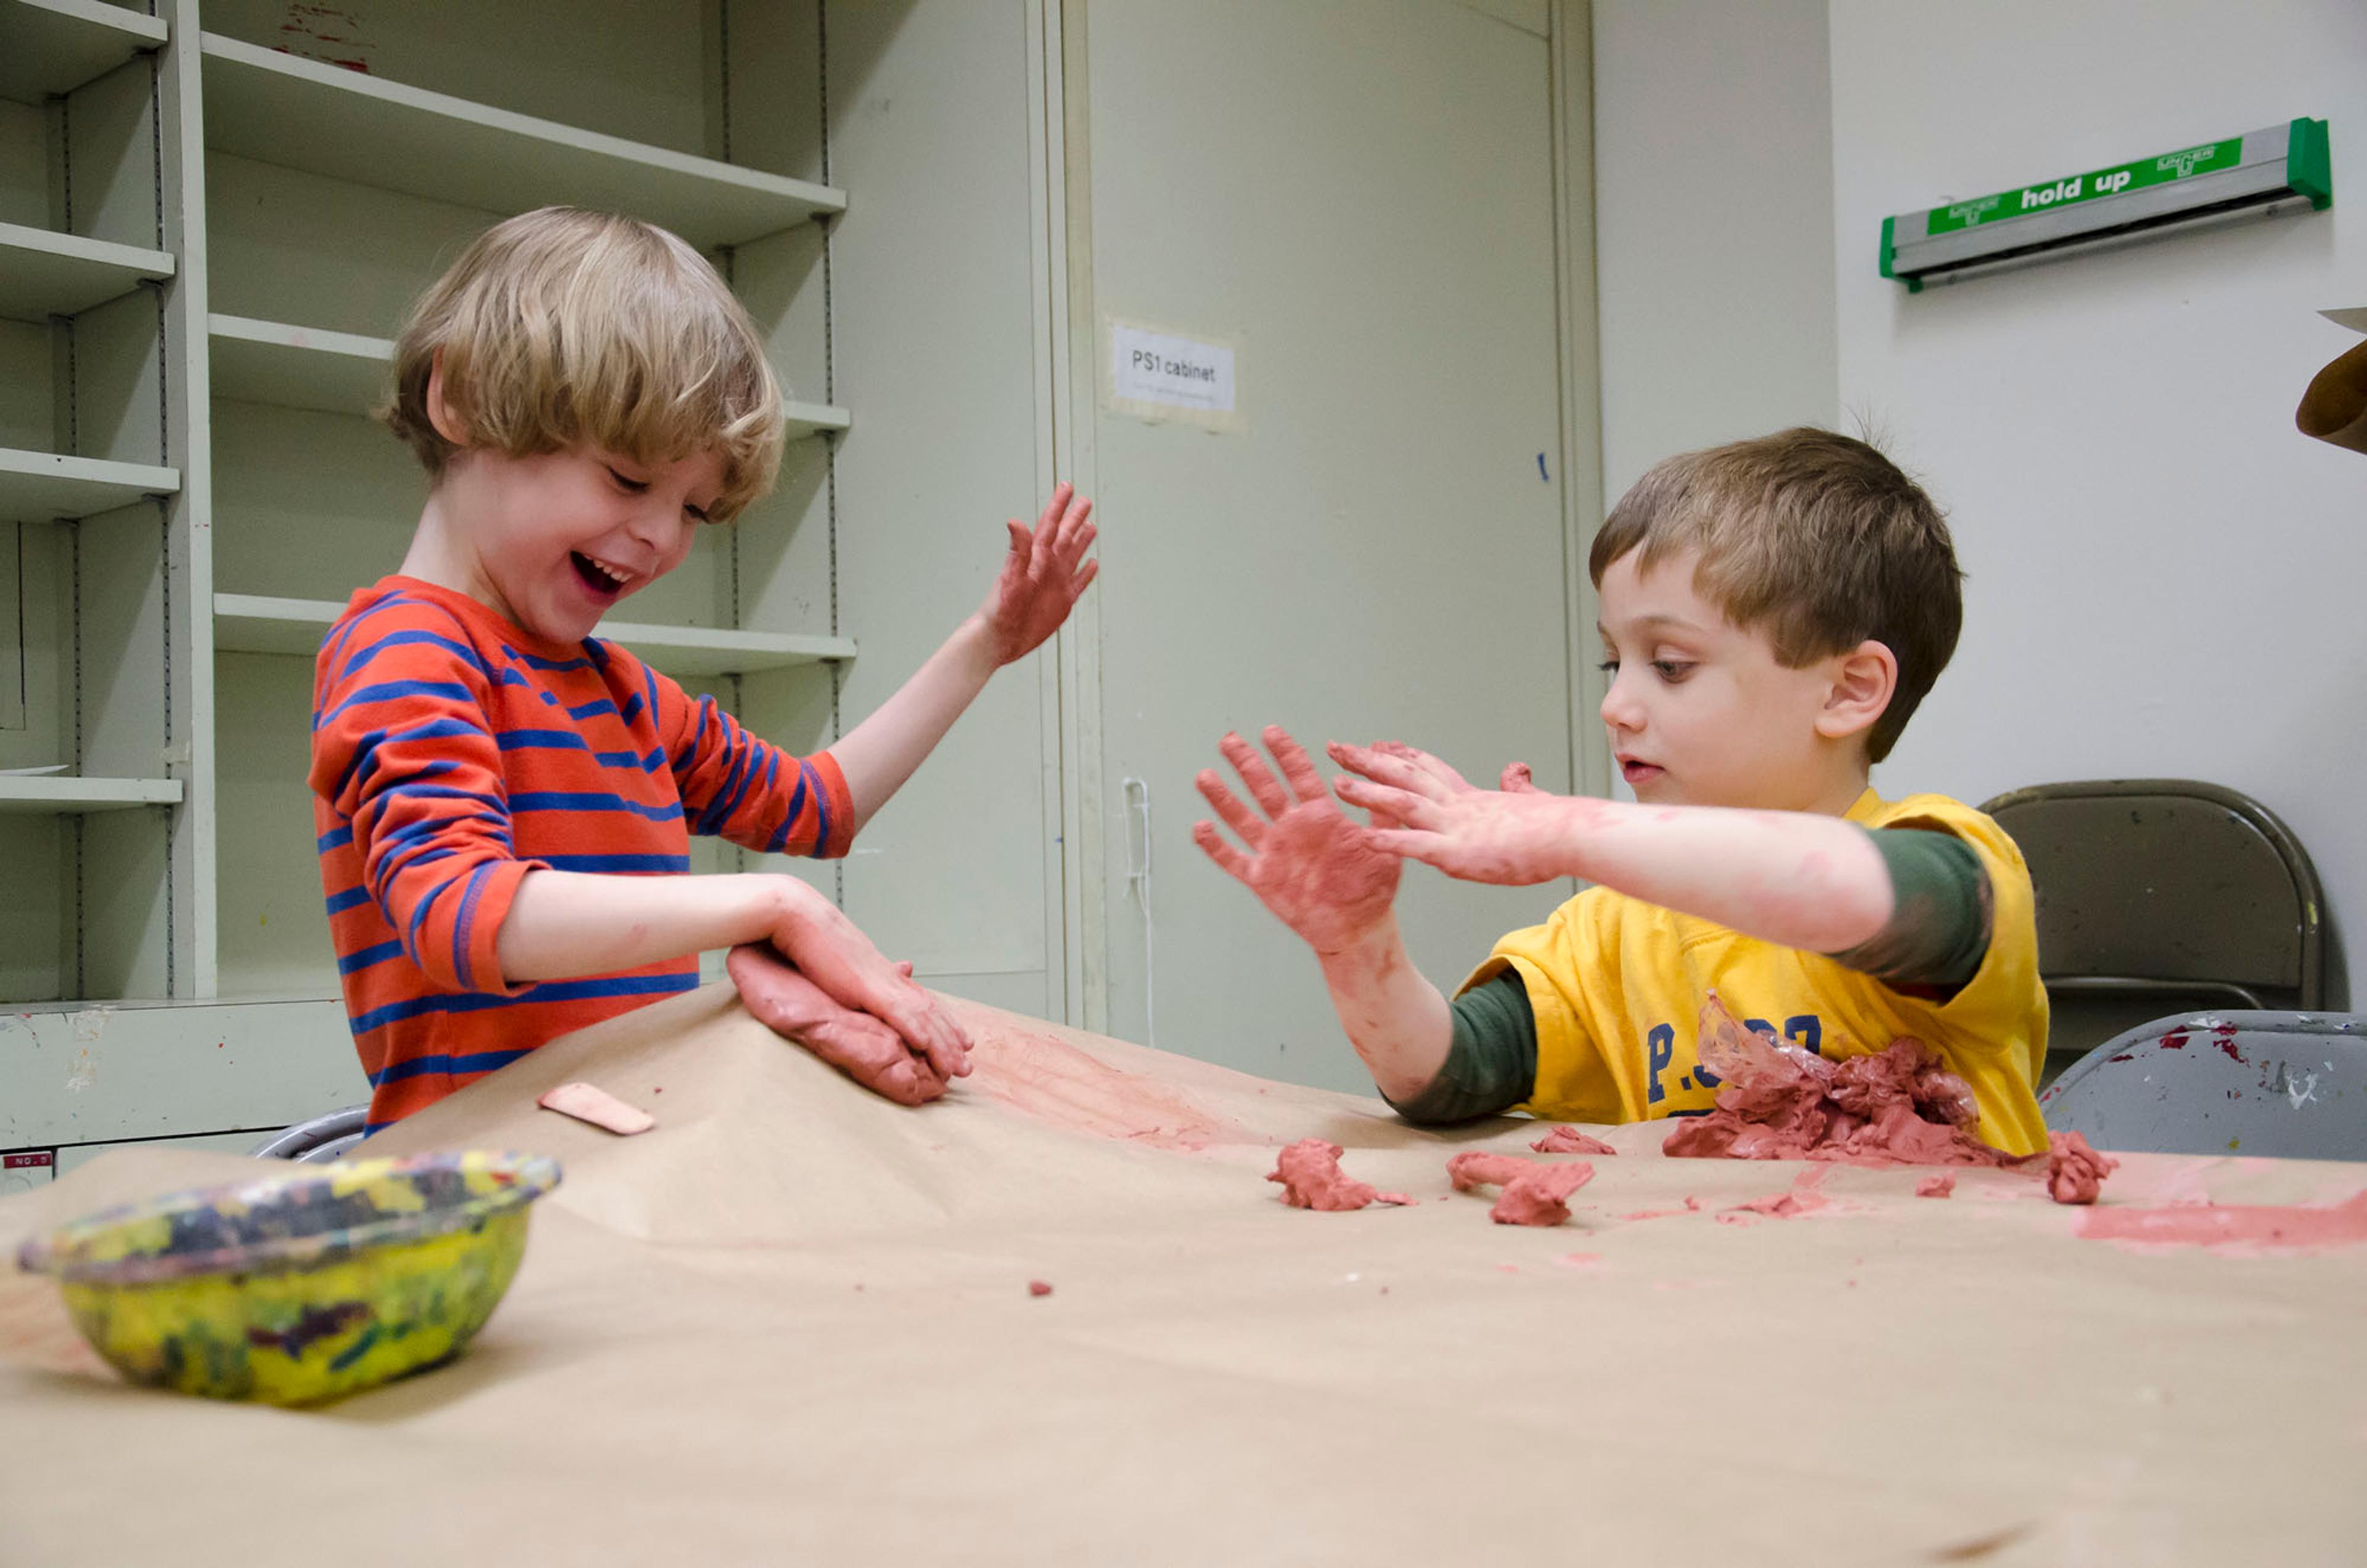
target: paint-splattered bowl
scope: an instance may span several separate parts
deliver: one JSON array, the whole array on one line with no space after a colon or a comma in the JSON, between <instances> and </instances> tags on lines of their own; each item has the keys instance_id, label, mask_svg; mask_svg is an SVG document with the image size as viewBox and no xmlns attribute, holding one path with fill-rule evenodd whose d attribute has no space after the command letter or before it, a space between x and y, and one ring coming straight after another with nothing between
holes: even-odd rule
<instances>
[{"instance_id":1,"label":"paint-splattered bowl","mask_svg":"<svg viewBox=\"0 0 2367 1568\"><path fill-rule=\"evenodd\" d=\"M75 1323L88 1342L130 1381L212 1397L291 1405L331 1400L454 1358L488 1318L513 1280L526 1245L527 1205L560 1182L560 1168L548 1157L476 1152L290 1168L253 1181L176 1194L97 1213L23 1245L18 1267L56 1276Z\"/></svg>"}]
</instances>

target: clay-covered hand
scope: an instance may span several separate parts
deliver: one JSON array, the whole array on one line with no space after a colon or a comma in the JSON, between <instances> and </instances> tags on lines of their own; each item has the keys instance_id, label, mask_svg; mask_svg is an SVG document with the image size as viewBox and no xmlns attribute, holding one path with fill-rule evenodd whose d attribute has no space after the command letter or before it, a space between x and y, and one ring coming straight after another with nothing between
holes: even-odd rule
<instances>
[{"instance_id":1,"label":"clay-covered hand","mask_svg":"<svg viewBox=\"0 0 2367 1568\"><path fill-rule=\"evenodd\" d=\"M1090 520L1092 502L1075 497L1070 484L1059 484L1034 530L1014 519L1007 522L1011 544L997 581L980 614L997 666L1007 664L1034 650L1058 630L1098 570L1098 561L1084 559L1098 533Z\"/></svg>"},{"instance_id":2,"label":"clay-covered hand","mask_svg":"<svg viewBox=\"0 0 2367 1568\"><path fill-rule=\"evenodd\" d=\"M1353 775L1336 781L1339 798L1371 811L1376 826L1370 838L1375 847L1423 862L1459 879L1509 886L1529 886L1571 874L1572 802L1535 788L1525 763L1512 762L1502 771L1500 791L1479 790L1442 760L1401 742L1387 741L1365 747L1334 743L1328 748L1331 759Z\"/></svg>"},{"instance_id":3,"label":"clay-covered hand","mask_svg":"<svg viewBox=\"0 0 2367 1568\"><path fill-rule=\"evenodd\" d=\"M947 1085L927 1056L912 1049L893 1028L869 1014L845 1008L783 960L769 945L751 942L730 950L726 967L750 1013L776 1032L798 1043L853 1079L886 1098L909 1105L919 1105L943 1096ZM909 976L909 965L896 965Z\"/></svg>"},{"instance_id":4,"label":"clay-covered hand","mask_svg":"<svg viewBox=\"0 0 2367 1568\"><path fill-rule=\"evenodd\" d=\"M937 1078L949 1079L968 1073L969 1037L931 993L910 979L910 966L891 964L843 911L818 892L793 878L784 877L782 907L770 942L796 971L845 1010L869 1015L893 1030L904 1044L924 1056Z\"/></svg>"},{"instance_id":5,"label":"clay-covered hand","mask_svg":"<svg viewBox=\"0 0 2367 1568\"><path fill-rule=\"evenodd\" d=\"M1238 798L1213 769L1201 771L1195 781L1201 794L1246 846L1236 849L1206 819L1195 824L1193 839L1212 860L1254 892L1266 908L1322 954L1342 953L1387 921L1402 867L1398 858L1376 846L1376 829L1350 819L1330 797L1309 756L1284 729L1270 726L1262 734L1289 785L1287 793L1257 750L1237 734L1227 733L1219 746L1257 803L1254 810Z\"/></svg>"}]
</instances>

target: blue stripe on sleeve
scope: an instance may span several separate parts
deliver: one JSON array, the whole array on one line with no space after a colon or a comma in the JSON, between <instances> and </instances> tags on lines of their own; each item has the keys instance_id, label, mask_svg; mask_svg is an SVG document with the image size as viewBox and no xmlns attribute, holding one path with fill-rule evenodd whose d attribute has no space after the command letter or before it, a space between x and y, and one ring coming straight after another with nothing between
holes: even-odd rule
<instances>
[{"instance_id":1,"label":"blue stripe on sleeve","mask_svg":"<svg viewBox=\"0 0 2367 1568\"><path fill-rule=\"evenodd\" d=\"M785 852L792 829L801 817L810 784L815 783L811 770L803 760L799 760L798 779L787 812L767 848L767 852L779 853Z\"/></svg>"},{"instance_id":2,"label":"blue stripe on sleeve","mask_svg":"<svg viewBox=\"0 0 2367 1568\"><path fill-rule=\"evenodd\" d=\"M357 886L326 897L327 911L331 916L371 902L371 893L366 886Z\"/></svg>"},{"instance_id":3,"label":"blue stripe on sleeve","mask_svg":"<svg viewBox=\"0 0 2367 1568\"><path fill-rule=\"evenodd\" d=\"M353 1017L350 1024L357 1038L393 1022L434 1013L464 1013L538 1002L640 995L671 995L696 989L700 983L695 972L650 976L610 976L540 984L510 998L485 992L439 994L409 998ZM391 1069L401 1077L429 1069L401 1063Z\"/></svg>"},{"instance_id":4,"label":"blue stripe on sleeve","mask_svg":"<svg viewBox=\"0 0 2367 1568\"><path fill-rule=\"evenodd\" d=\"M313 728L316 731L327 726L348 710L359 706L421 696L431 696L474 704L475 694L466 686L458 682L414 680L400 680L369 684L358 688L334 707L314 719Z\"/></svg>"},{"instance_id":5,"label":"blue stripe on sleeve","mask_svg":"<svg viewBox=\"0 0 2367 1568\"><path fill-rule=\"evenodd\" d=\"M403 646L432 646L445 649L491 681L498 681L497 671L473 648L459 640L429 630L413 628L392 632L347 657L329 684L334 689L375 660L381 652Z\"/></svg>"},{"instance_id":6,"label":"blue stripe on sleeve","mask_svg":"<svg viewBox=\"0 0 2367 1568\"><path fill-rule=\"evenodd\" d=\"M337 971L342 976L348 976L402 955L403 946L399 940L390 940L340 957L337 961Z\"/></svg>"},{"instance_id":7,"label":"blue stripe on sleeve","mask_svg":"<svg viewBox=\"0 0 2367 1568\"><path fill-rule=\"evenodd\" d=\"M832 827L830 809L830 795L815 769L808 762L800 759L800 772L811 778L818 828L813 852L817 856L825 855L841 847L832 841Z\"/></svg>"},{"instance_id":8,"label":"blue stripe on sleeve","mask_svg":"<svg viewBox=\"0 0 2367 1568\"><path fill-rule=\"evenodd\" d=\"M657 853L626 854L542 854L536 857L548 864L551 869L602 874L684 874L689 871L689 856Z\"/></svg>"},{"instance_id":9,"label":"blue stripe on sleeve","mask_svg":"<svg viewBox=\"0 0 2367 1568\"><path fill-rule=\"evenodd\" d=\"M520 649L509 649L510 652L530 670L555 672L563 672L592 668L593 660L586 656L555 660Z\"/></svg>"},{"instance_id":10,"label":"blue stripe on sleeve","mask_svg":"<svg viewBox=\"0 0 2367 1568\"><path fill-rule=\"evenodd\" d=\"M455 971L464 987L473 990L476 987L470 958L472 928L476 904L484 879L496 863L483 862L469 874L454 925L453 942Z\"/></svg>"},{"instance_id":11,"label":"blue stripe on sleeve","mask_svg":"<svg viewBox=\"0 0 2367 1568\"><path fill-rule=\"evenodd\" d=\"M496 736L499 750L504 751L527 750L589 750L590 747L581 735L569 730L508 729Z\"/></svg>"},{"instance_id":12,"label":"blue stripe on sleeve","mask_svg":"<svg viewBox=\"0 0 2367 1568\"><path fill-rule=\"evenodd\" d=\"M488 733L481 728L448 715L404 728L371 731L357 739L353 755L345 772L329 793L332 798L341 797L345 789L366 772L374 774L378 768L376 754L379 747L391 740L411 741L450 739L485 739ZM430 771L447 772L455 765L447 761L441 764L425 764L409 776L426 776Z\"/></svg>"},{"instance_id":13,"label":"blue stripe on sleeve","mask_svg":"<svg viewBox=\"0 0 2367 1568\"><path fill-rule=\"evenodd\" d=\"M648 805L629 801L613 793L587 792L533 791L519 793L509 796L509 809L514 813L568 810L632 814L655 823L679 819L685 814L680 800L656 805Z\"/></svg>"},{"instance_id":14,"label":"blue stripe on sleeve","mask_svg":"<svg viewBox=\"0 0 2367 1568\"><path fill-rule=\"evenodd\" d=\"M704 740L714 708L713 698L702 696L694 708L697 717L697 727L672 760L672 768L677 775L681 774L697 752Z\"/></svg>"},{"instance_id":15,"label":"blue stripe on sleeve","mask_svg":"<svg viewBox=\"0 0 2367 1568\"><path fill-rule=\"evenodd\" d=\"M529 1054L532 1046L454 1055L445 1054L413 1058L391 1065L379 1074L371 1075L369 1080L373 1088L405 1079L431 1075L456 1076L493 1072Z\"/></svg>"}]
</instances>

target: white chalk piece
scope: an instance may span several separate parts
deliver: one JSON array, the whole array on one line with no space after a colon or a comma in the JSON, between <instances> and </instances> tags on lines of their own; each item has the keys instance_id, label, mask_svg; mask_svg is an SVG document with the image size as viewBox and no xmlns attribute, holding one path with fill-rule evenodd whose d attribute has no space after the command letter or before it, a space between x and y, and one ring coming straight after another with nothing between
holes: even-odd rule
<instances>
[{"instance_id":1,"label":"white chalk piece","mask_svg":"<svg viewBox=\"0 0 2367 1568\"><path fill-rule=\"evenodd\" d=\"M1176 422L1220 431L1238 430L1240 413L1237 348L1231 342L1194 337L1109 318L1105 322L1107 378L1104 392L1111 409L1157 422Z\"/></svg>"},{"instance_id":2,"label":"white chalk piece","mask_svg":"<svg viewBox=\"0 0 2367 1568\"><path fill-rule=\"evenodd\" d=\"M585 1082L572 1082L553 1089L538 1099L538 1106L621 1135L634 1135L652 1129L656 1123L652 1116Z\"/></svg>"}]
</instances>

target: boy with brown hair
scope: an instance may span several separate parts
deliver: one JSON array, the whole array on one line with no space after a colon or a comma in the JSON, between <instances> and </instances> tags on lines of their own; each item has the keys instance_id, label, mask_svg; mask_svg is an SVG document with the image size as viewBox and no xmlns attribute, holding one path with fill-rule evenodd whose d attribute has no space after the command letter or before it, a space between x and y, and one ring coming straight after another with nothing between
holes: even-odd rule
<instances>
[{"instance_id":1,"label":"boy with brown hair","mask_svg":"<svg viewBox=\"0 0 2367 1568\"><path fill-rule=\"evenodd\" d=\"M1621 499L1591 549L1611 687L1601 707L1609 742L1637 804L1547 795L1512 763L1496 792L1475 788L1440 760L1405 745L1331 746L1340 797L1372 813L1371 826L1354 823L1331 801L1308 755L1277 728L1264 732L1288 787L1237 734L1221 745L1261 809L1247 807L1209 770L1198 786L1245 847L1198 823L1195 840L1316 950L1341 1021L1380 1091L1410 1121L1443 1124L1520 1108L1541 1117L1611 1123L1708 1111L1718 1082L1696 1059L1695 1021L1712 989L1750 1026L1823 1055L1878 1052L1900 1035L1922 1038L1976 1093L1981 1139L2013 1156L2047 1147L2033 1089L2044 1054L2048 1005L2038 976L2032 884L2021 853L1994 821L1935 794L1885 802L1867 782L1953 653L1961 623L1960 576L1946 525L1926 494L1870 445L1824 431L1798 429L1664 460ZM1593 883L1539 926L1508 934L1451 1002L1410 967L1391 908L1403 856L1464 879L1522 886L1569 876Z\"/></svg>"},{"instance_id":2,"label":"boy with brown hair","mask_svg":"<svg viewBox=\"0 0 2367 1568\"><path fill-rule=\"evenodd\" d=\"M753 322L711 266L676 235L629 218L554 207L505 220L477 239L421 301L397 344L390 425L418 452L433 483L401 570L356 593L317 659L311 775L324 887L355 1043L372 1086L372 1129L409 1114L554 1037L697 985L697 953L732 945L731 971L763 1017L881 1094L917 1104L967 1070L967 1039L949 1015L820 893L789 875L688 875L687 834L716 834L759 852L840 856L998 670L1048 639L1095 573L1090 506L1061 485L1033 531L1014 521L1002 573L984 603L880 709L822 753L798 759L748 733L729 715L592 632L613 605L683 563L700 527L726 523L772 485L785 441L782 398Z\"/></svg>"}]
</instances>

